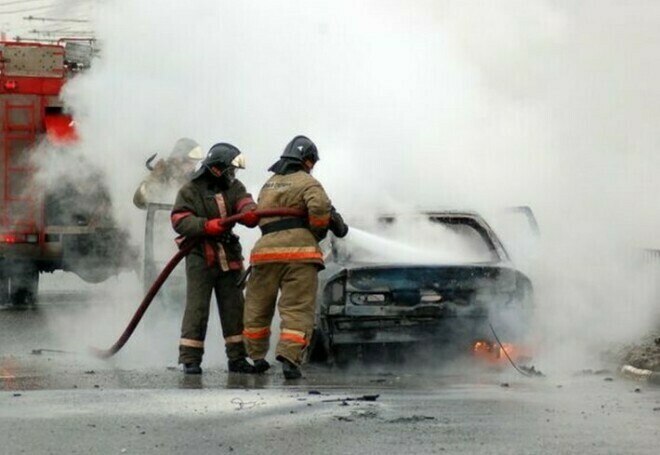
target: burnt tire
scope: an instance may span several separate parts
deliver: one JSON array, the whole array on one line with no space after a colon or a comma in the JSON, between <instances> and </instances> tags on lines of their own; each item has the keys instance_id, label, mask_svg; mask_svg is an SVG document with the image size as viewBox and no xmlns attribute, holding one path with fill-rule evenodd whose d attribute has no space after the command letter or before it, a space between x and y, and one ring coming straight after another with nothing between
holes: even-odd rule
<instances>
[{"instance_id":1,"label":"burnt tire","mask_svg":"<svg viewBox=\"0 0 660 455\"><path fill-rule=\"evenodd\" d=\"M323 363L328 361L329 355L326 338L319 329L315 329L312 335L309 347L308 362L313 363Z\"/></svg>"},{"instance_id":2,"label":"burnt tire","mask_svg":"<svg viewBox=\"0 0 660 455\"><path fill-rule=\"evenodd\" d=\"M354 363L360 360L360 350L358 346L348 345L336 345L331 348L332 356L332 360L335 366L340 368L344 368L349 366Z\"/></svg>"}]
</instances>

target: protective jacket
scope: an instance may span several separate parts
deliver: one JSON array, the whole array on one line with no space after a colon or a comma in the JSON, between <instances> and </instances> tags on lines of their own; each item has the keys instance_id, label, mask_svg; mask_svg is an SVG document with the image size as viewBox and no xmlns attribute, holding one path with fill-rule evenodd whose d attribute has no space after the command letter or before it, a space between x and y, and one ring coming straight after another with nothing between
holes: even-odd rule
<instances>
[{"instance_id":1,"label":"protective jacket","mask_svg":"<svg viewBox=\"0 0 660 455\"><path fill-rule=\"evenodd\" d=\"M223 218L255 208L254 200L240 181L236 179L225 188L223 184L208 174L206 174L185 184L179 191L171 215L171 220L174 230L181 235L177 240L179 243L188 238L204 236L204 222L214 218ZM209 266L216 264L222 271L237 270L242 269L242 251L238 236L229 229L221 235L213 238L207 238L189 254L189 258L196 256L203 258Z\"/></svg>"},{"instance_id":2,"label":"protective jacket","mask_svg":"<svg viewBox=\"0 0 660 455\"><path fill-rule=\"evenodd\" d=\"M146 209L148 204L152 202L171 203L178 188L190 180L190 172L182 168L173 161L169 160L159 160L154 167L153 171L140 183L134 194L133 201L135 206L141 209Z\"/></svg>"},{"instance_id":3,"label":"protective jacket","mask_svg":"<svg viewBox=\"0 0 660 455\"><path fill-rule=\"evenodd\" d=\"M292 262L313 263L323 268L323 255L317 243L326 236L329 227L331 211L331 202L321 184L311 174L302 170L295 172L283 175L279 174L274 175L263 185L258 198L258 210L277 208L293 208L307 211L307 218L297 228L295 223L288 225L293 227L269 232L269 228L283 222L286 217L271 217L261 219L259 225L264 234L256 243L251 252L250 261L252 265L277 262Z\"/></svg>"},{"instance_id":4,"label":"protective jacket","mask_svg":"<svg viewBox=\"0 0 660 455\"><path fill-rule=\"evenodd\" d=\"M232 234L231 229L216 237L205 237L204 222L210 219L226 217L244 211L254 209L256 205L242 183L236 179L229 183L207 173L183 185L177 195L171 216L172 226L180 235L177 241L182 242L187 239L204 236L203 241L191 251L186 258L186 306L183 319L179 347L179 363L201 363L208 322L211 294L215 292L226 347L227 359L232 360L244 358L246 354L242 336L243 326L243 308L244 301L242 291L236 286L242 267L242 253L238 235Z\"/></svg>"}]
</instances>

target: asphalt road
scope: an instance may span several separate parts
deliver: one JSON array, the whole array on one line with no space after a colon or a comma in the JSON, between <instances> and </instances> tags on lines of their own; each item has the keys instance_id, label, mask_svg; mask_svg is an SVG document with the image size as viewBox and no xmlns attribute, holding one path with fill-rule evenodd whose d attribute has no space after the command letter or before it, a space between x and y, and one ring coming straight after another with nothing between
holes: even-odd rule
<instances>
[{"instance_id":1,"label":"asphalt road","mask_svg":"<svg viewBox=\"0 0 660 455\"><path fill-rule=\"evenodd\" d=\"M176 317L145 321L145 332L137 334L120 354L109 361L97 360L84 349L88 344L111 342L131 311L108 318L116 312L98 303L98 293L51 291L43 294L39 308L24 311L0 310L0 453L55 454L214 454L218 453L279 454L497 453L516 454L657 454L660 440L660 389L625 380L614 371L546 372L544 377L524 378L510 368L495 370L466 361L441 367L385 365L339 370L323 366L308 367L302 380L285 382L277 368L262 377L227 374L219 347L208 353L203 377L184 377L176 365Z\"/></svg>"}]
</instances>

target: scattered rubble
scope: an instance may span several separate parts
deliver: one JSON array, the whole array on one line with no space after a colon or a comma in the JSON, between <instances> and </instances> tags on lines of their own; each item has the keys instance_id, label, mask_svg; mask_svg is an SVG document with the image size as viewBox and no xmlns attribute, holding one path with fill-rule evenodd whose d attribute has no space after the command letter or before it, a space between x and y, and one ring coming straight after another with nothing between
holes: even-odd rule
<instances>
[{"instance_id":1,"label":"scattered rubble","mask_svg":"<svg viewBox=\"0 0 660 455\"><path fill-rule=\"evenodd\" d=\"M357 418L368 419L377 418L378 416L378 411L371 409L367 409L369 410L357 410L351 411L351 416Z\"/></svg>"},{"instance_id":2,"label":"scattered rubble","mask_svg":"<svg viewBox=\"0 0 660 455\"><path fill-rule=\"evenodd\" d=\"M372 402L377 400L380 395L379 394L375 394L373 395L364 395L360 397L351 397L332 399L322 400L322 402L340 402L344 403L350 401L367 401Z\"/></svg>"},{"instance_id":3,"label":"scattered rubble","mask_svg":"<svg viewBox=\"0 0 660 455\"><path fill-rule=\"evenodd\" d=\"M636 344L624 347L622 363L638 369L647 370L660 374L660 329L654 333L649 335Z\"/></svg>"},{"instance_id":4,"label":"scattered rubble","mask_svg":"<svg viewBox=\"0 0 660 455\"><path fill-rule=\"evenodd\" d=\"M593 369L584 369L577 373L577 375L608 375L612 374L612 371L607 369L591 370Z\"/></svg>"},{"instance_id":5,"label":"scattered rubble","mask_svg":"<svg viewBox=\"0 0 660 455\"><path fill-rule=\"evenodd\" d=\"M32 355L41 355L44 353L54 353L71 354L75 354L73 353L75 352L56 349L38 348L40 349L33 349L31 352Z\"/></svg>"},{"instance_id":6,"label":"scattered rubble","mask_svg":"<svg viewBox=\"0 0 660 455\"><path fill-rule=\"evenodd\" d=\"M526 375L530 376L543 377L545 376L541 371L536 369L533 365L531 366L520 365L519 367Z\"/></svg>"},{"instance_id":7,"label":"scattered rubble","mask_svg":"<svg viewBox=\"0 0 660 455\"><path fill-rule=\"evenodd\" d=\"M660 386L660 328L644 338L637 344L627 346L623 349L621 362L623 366L621 369L621 374L627 377Z\"/></svg>"},{"instance_id":8,"label":"scattered rubble","mask_svg":"<svg viewBox=\"0 0 660 455\"><path fill-rule=\"evenodd\" d=\"M417 415L412 415L414 416L406 417L401 417L387 421L389 423L416 423L424 421L433 420L435 420L435 417L431 416Z\"/></svg>"}]
</instances>

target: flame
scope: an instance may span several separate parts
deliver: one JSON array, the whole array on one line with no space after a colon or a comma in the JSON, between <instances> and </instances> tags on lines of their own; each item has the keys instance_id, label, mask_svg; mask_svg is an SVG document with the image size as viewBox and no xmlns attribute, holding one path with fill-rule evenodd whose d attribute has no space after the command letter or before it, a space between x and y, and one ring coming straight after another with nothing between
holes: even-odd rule
<instances>
[{"instance_id":1,"label":"flame","mask_svg":"<svg viewBox=\"0 0 660 455\"><path fill-rule=\"evenodd\" d=\"M502 343L501 348L499 344L484 340L478 340L473 343L472 352L475 357L480 360L495 364L497 364L508 361L506 354L515 362L530 358L531 356L528 349L521 345L510 343Z\"/></svg>"},{"instance_id":2,"label":"flame","mask_svg":"<svg viewBox=\"0 0 660 455\"><path fill-rule=\"evenodd\" d=\"M16 363L11 359L4 359L0 365L0 379L2 379L3 389L8 390L13 390L16 377L14 373L16 369Z\"/></svg>"}]
</instances>

